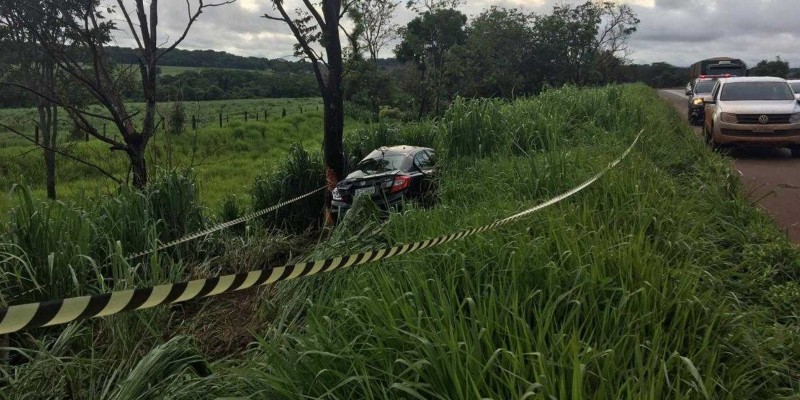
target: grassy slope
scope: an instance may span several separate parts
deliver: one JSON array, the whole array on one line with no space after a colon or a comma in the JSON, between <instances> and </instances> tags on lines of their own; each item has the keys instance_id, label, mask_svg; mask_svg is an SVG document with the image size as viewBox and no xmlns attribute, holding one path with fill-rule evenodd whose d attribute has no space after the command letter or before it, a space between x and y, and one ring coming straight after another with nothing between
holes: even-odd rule
<instances>
[{"instance_id":1,"label":"grassy slope","mask_svg":"<svg viewBox=\"0 0 800 400\"><path fill-rule=\"evenodd\" d=\"M651 89L635 86L623 90L563 91L504 107L504 116L533 124L554 129L555 139L544 151L527 156L497 156L474 160L450 160L444 181L442 204L432 211L415 211L391 219L381 238L397 243L431 237L462 227L475 226L508 215L576 185L609 162L643 129L643 141L625 162L588 191L515 226L449 246L350 271L303 281L291 291L296 307L288 306L273 328L259 335L259 347L247 360L217 365L218 376L169 389L176 397L191 398L217 388L216 395L251 395L284 398L721 398L769 398L797 393L800 352L796 314L798 254L762 213L746 203L728 162L704 149L669 106L659 101ZM375 236L348 242L353 250L375 244ZM298 309L302 309L302 322L295 325ZM471 128L478 131L487 127L484 121ZM473 114L491 114L490 110L473 110Z\"/></svg>"},{"instance_id":2,"label":"grassy slope","mask_svg":"<svg viewBox=\"0 0 800 400\"><path fill-rule=\"evenodd\" d=\"M203 204L216 208L226 194L236 194L246 198L254 177L265 169L273 167L292 143L300 142L307 148L319 148L321 140L322 116L317 99L265 99L199 102L184 102L187 115L186 132L178 137L171 137L160 132L151 142L148 148L148 160L151 170L195 167L201 186ZM44 198L44 173L41 151L29 151L34 147L9 133L0 133L0 198L0 212L12 207L12 200L5 195L14 183L32 186L34 196ZM114 192L114 183L90 168L59 156L57 162L57 188L61 199L72 200ZM128 160L120 153L109 153L107 145L93 139L89 143L68 141L68 128L64 126L61 135L63 146L73 154L102 166L119 177L124 177ZM0 110L0 120L16 122L20 129L33 136L33 126L26 122L32 115L31 109ZM191 130L191 115L197 116L199 128L196 135ZM224 127L219 129L219 113L225 117ZM160 106L166 116L171 104L166 103ZM249 123L244 122L244 111L249 113ZM267 110L268 122L263 121L263 110ZM141 104L131 104L132 110L137 110ZM359 126L356 121L348 121L349 126ZM284 108L287 112L287 118L281 117ZM103 122L97 121L97 126L101 127ZM257 113L260 121L254 120Z\"/></svg>"},{"instance_id":3,"label":"grassy slope","mask_svg":"<svg viewBox=\"0 0 800 400\"><path fill-rule=\"evenodd\" d=\"M435 133L438 150L445 161L441 203L433 210L413 210L394 216L374 235L378 223L365 216L341 227L315 251L318 256L339 255L374 246L416 240L486 223L511 214L568 189L594 174L620 153L641 129L644 138L626 161L586 192L517 224L461 242L377 264L279 285L268 299L235 307L235 298L211 299L197 318L183 321L164 307L81 323L41 342L42 352L30 351L33 361L13 371L12 384L0 398L69 391L75 398L463 398L773 398L798 394L800 347L795 307L800 299L798 254L763 213L746 203L728 161L707 151L692 135L671 107L661 102L652 90L639 86L590 90L565 89L509 104L499 102L457 103L446 117L435 123L401 127L402 141ZM211 327L228 324L234 315L274 321L268 325L243 325L258 339L251 352L212 363L208 369L191 338L168 339L178 325L191 336L192 326ZM220 264L239 268L253 264L234 252ZM388 131L359 142L380 142ZM250 247L271 252L267 243Z\"/></svg>"}]
</instances>

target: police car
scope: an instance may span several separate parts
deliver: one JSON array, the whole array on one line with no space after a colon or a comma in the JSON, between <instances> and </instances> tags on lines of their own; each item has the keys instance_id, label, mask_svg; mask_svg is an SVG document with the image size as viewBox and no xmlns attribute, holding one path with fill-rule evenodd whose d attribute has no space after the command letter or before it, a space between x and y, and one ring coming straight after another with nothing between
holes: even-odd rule
<instances>
[{"instance_id":1,"label":"police car","mask_svg":"<svg viewBox=\"0 0 800 400\"><path fill-rule=\"evenodd\" d=\"M712 92L716 84L718 79L733 77L732 75L727 74L725 75L701 75L691 83L691 87L687 88L686 93L688 97L688 120L690 124L697 126L702 125L705 117L705 101L710 100Z\"/></svg>"}]
</instances>

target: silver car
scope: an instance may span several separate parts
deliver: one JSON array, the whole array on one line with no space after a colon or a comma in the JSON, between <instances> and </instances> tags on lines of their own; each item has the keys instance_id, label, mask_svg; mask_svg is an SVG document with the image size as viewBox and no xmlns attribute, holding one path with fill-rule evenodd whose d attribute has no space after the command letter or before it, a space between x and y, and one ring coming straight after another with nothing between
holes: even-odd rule
<instances>
[{"instance_id":1,"label":"silver car","mask_svg":"<svg viewBox=\"0 0 800 400\"><path fill-rule=\"evenodd\" d=\"M800 101L796 99L793 91L785 79L766 77L748 77L746 78L726 78L718 80L711 97L706 103L705 118L703 129L704 135L709 145L716 148L725 145L733 145L775 147L788 147L794 157L800 157Z\"/></svg>"},{"instance_id":2,"label":"silver car","mask_svg":"<svg viewBox=\"0 0 800 400\"><path fill-rule=\"evenodd\" d=\"M800 102L800 80L789 80L788 82L789 84L792 88L795 94L795 96Z\"/></svg>"}]
</instances>

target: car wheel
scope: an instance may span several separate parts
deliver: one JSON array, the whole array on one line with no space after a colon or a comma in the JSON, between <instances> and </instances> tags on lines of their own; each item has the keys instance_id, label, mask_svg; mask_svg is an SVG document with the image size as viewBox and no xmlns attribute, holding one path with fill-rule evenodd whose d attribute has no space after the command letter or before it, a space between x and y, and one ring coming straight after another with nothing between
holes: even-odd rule
<instances>
[{"instance_id":1,"label":"car wheel","mask_svg":"<svg viewBox=\"0 0 800 400\"><path fill-rule=\"evenodd\" d=\"M704 124L703 129L703 133L706 143L712 150L717 151L721 149L721 146L715 141L712 133L708 131Z\"/></svg>"},{"instance_id":2,"label":"car wheel","mask_svg":"<svg viewBox=\"0 0 800 400\"><path fill-rule=\"evenodd\" d=\"M800 146L795 146L790 148L791 153L792 157L796 158L800 158Z\"/></svg>"}]
</instances>

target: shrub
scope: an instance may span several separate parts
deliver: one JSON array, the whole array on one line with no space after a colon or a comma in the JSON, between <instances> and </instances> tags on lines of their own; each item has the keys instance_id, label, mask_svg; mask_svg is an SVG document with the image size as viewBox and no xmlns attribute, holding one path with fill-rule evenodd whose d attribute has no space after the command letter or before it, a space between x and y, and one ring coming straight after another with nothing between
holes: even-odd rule
<instances>
[{"instance_id":1,"label":"shrub","mask_svg":"<svg viewBox=\"0 0 800 400\"><path fill-rule=\"evenodd\" d=\"M173 135L180 135L184 130L185 125L186 121L186 114L185 110L181 101L177 101L173 103L168 115L168 132Z\"/></svg>"},{"instance_id":2,"label":"shrub","mask_svg":"<svg viewBox=\"0 0 800 400\"><path fill-rule=\"evenodd\" d=\"M256 178L252 191L252 204L254 210L260 210L294 198L318 189L325 185L325 178L323 174L323 165L321 157L318 153L309 153L299 144L294 144L290 149L284 163L273 170ZM321 192L266 215L261 219L266 227L272 229L279 229L294 233L300 233L312 228L320 226L325 197L325 193Z\"/></svg>"}]
</instances>

